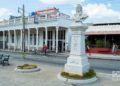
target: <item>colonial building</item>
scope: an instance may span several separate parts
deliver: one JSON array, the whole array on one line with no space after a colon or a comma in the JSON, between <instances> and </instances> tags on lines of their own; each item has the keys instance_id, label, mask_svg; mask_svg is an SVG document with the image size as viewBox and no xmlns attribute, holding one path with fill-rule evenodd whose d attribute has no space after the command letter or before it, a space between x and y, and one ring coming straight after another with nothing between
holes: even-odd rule
<instances>
[{"instance_id":1,"label":"colonial building","mask_svg":"<svg viewBox=\"0 0 120 86\"><path fill-rule=\"evenodd\" d=\"M119 47L120 45L120 24L117 20L117 23L110 21L108 22L110 23L99 23L93 24L93 25L89 27L89 30L88 28L86 32L87 38L91 43L93 46L91 47L96 47L96 44L97 40L101 40L103 45L103 47L107 47L112 48L113 43L116 43Z\"/></svg>"},{"instance_id":2,"label":"colonial building","mask_svg":"<svg viewBox=\"0 0 120 86\"><path fill-rule=\"evenodd\" d=\"M45 45L47 45L49 50L51 51L60 52L64 52L68 50L69 50L70 42L70 37L71 31L69 27L69 26L71 23L70 16L69 16L65 14L60 12L59 9L53 8L50 8L46 9L34 12L32 15L25 17L25 30L23 30L22 19L21 17L12 17L8 20L1 21L0 24L0 48L3 50L7 50L20 51L22 50L23 42L23 35L25 31L25 47L26 51L29 51L33 49L41 49L45 43Z\"/></svg>"}]
</instances>

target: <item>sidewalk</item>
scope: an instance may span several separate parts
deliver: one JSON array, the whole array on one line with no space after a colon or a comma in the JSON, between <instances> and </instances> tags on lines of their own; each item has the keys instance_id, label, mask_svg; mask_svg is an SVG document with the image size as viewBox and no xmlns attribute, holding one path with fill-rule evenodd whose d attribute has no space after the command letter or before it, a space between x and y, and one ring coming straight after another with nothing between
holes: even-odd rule
<instances>
[{"instance_id":1,"label":"sidewalk","mask_svg":"<svg viewBox=\"0 0 120 86\"><path fill-rule=\"evenodd\" d=\"M120 60L120 55L116 55L108 54L93 54L93 53L89 56L87 53L88 57L88 58L95 59L99 59L112 60Z\"/></svg>"},{"instance_id":2,"label":"sidewalk","mask_svg":"<svg viewBox=\"0 0 120 86\"><path fill-rule=\"evenodd\" d=\"M92 53L89 57L89 54L87 54L88 58L91 59L99 59L112 60L120 60L120 55L116 55L108 54L102 54ZM69 57L69 53L56 53L58 54L54 53L50 53L47 55L51 56L62 57L67 57L65 58Z\"/></svg>"},{"instance_id":3,"label":"sidewalk","mask_svg":"<svg viewBox=\"0 0 120 86\"><path fill-rule=\"evenodd\" d=\"M0 75L1 73L0 78L0 86L72 86L71 84L66 82L60 81L57 77L58 73L60 73L60 72L63 68L63 66L49 64L45 64L40 62L25 60L12 59L11 61L11 65L7 66L0 66ZM120 80L119 80L120 78L116 76L115 77L110 74L108 74L97 72L97 76L98 80L97 81L93 83L83 84L80 86L120 86ZM14 69L19 65L24 64L26 63L31 64L35 64L39 67L40 67L41 70L37 72L31 73L19 73L14 71Z\"/></svg>"},{"instance_id":4,"label":"sidewalk","mask_svg":"<svg viewBox=\"0 0 120 86\"><path fill-rule=\"evenodd\" d=\"M104 54L91 53L91 55L87 54L88 58L91 59L97 59L110 60L120 60L120 55ZM70 54L71 53L68 52L64 53L47 53L47 57L51 57L64 58L68 58ZM6 51L1 51L0 53L3 54L1 53L15 54L20 54L20 52L16 52ZM44 53L40 54L28 53L30 54L28 55L35 55L39 56L40 55L40 56L44 56Z\"/></svg>"}]
</instances>

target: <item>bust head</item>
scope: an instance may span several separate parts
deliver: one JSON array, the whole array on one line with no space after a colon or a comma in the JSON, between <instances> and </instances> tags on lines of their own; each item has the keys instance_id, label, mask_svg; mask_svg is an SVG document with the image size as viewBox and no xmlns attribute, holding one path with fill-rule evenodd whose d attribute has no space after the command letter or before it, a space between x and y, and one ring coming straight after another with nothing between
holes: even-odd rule
<instances>
[{"instance_id":1,"label":"bust head","mask_svg":"<svg viewBox=\"0 0 120 86\"><path fill-rule=\"evenodd\" d=\"M79 3L76 8L76 14L82 15L82 7Z\"/></svg>"},{"instance_id":2,"label":"bust head","mask_svg":"<svg viewBox=\"0 0 120 86\"><path fill-rule=\"evenodd\" d=\"M79 4L77 4L76 8L76 12L73 18L74 21L79 23L79 22L83 23L81 22L86 19L88 16L84 14L83 13L83 9L81 5Z\"/></svg>"}]
</instances>

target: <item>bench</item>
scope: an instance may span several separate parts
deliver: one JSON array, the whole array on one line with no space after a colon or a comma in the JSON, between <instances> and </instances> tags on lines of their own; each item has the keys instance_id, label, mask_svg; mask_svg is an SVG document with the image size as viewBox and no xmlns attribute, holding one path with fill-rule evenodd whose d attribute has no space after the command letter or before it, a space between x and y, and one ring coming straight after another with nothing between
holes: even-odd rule
<instances>
[{"instance_id":1,"label":"bench","mask_svg":"<svg viewBox=\"0 0 120 86\"><path fill-rule=\"evenodd\" d=\"M0 57L0 63L2 63L3 54L1 54Z\"/></svg>"},{"instance_id":2,"label":"bench","mask_svg":"<svg viewBox=\"0 0 120 86\"><path fill-rule=\"evenodd\" d=\"M5 64L9 65L9 59L10 55L2 55L2 60L1 58L0 62L4 67Z\"/></svg>"}]
</instances>

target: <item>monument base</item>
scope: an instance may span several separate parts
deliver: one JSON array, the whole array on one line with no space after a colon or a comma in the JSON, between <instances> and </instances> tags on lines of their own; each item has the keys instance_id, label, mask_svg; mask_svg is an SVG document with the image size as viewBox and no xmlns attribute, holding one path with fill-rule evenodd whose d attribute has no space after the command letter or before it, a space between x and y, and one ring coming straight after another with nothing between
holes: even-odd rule
<instances>
[{"instance_id":1,"label":"monument base","mask_svg":"<svg viewBox=\"0 0 120 86\"><path fill-rule=\"evenodd\" d=\"M68 57L67 62L65 65L64 71L67 72L73 73L81 75L84 75L82 74L88 72L90 68L89 65L88 60L86 54L83 55L79 56L81 55L77 56L79 55L70 55L70 57Z\"/></svg>"}]
</instances>

